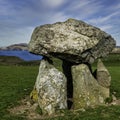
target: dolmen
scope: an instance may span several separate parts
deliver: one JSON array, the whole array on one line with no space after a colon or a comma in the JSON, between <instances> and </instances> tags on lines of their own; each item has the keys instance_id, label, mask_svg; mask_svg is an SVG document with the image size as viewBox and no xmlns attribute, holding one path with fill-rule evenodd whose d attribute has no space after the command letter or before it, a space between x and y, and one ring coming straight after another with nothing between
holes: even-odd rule
<instances>
[{"instance_id":1,"label":"dolmen","mask_svg":"<svg viewBox=\"0 0 120 120\"><path fill-rule=\"evenodd\" d=\"M82 21L74 19L69 19L64 22L59 22L52 24L47 24L36 27L32 34L31 39L28 46L29 47L29 51L35 54L42 55L43 59L41 60L39 68L39 72L35 83L34 88L30 96L35 99L38 103L44 115L45 113L50 115L55 113L60 110L67 109L75 109L75 110L84 108L92 107L105 104L105 100L109 97L110 93L109 91L111 79L111 77L108 71L104 65L100 58L106 57L113 49L115 47L116 43L112 36L96 27L88 24ZM56 57L62 61L62 68L63 68L62 72L56 68L52 63L52 57ZM91 66L95 61L98 61L97 65L97 69L93 72Z\"/></svg>"}]
</instances>

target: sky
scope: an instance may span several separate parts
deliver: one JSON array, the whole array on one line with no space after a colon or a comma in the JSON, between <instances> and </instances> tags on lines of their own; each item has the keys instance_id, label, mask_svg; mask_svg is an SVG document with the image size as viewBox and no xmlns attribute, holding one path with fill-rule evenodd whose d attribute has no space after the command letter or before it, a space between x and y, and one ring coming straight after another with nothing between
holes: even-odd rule
<instances>
[{"instance_id":1,"label":"sky","mask_svg":"<svg viewBox=\"0 0 120 120\"><path fill-rule=\"evenodd\" d=\"M57 22L61 22L67 20L68 18L72 18L80 20L82 20L87 23L100 28L102 30L112 35L112 36L116 41L117 46L120 46L120 0L0 0L0 47L7 46L12 44L23 43L28 43L30 40L33 31L35 27L45 24L51 24Z\"/></svg>"}]
</instances>

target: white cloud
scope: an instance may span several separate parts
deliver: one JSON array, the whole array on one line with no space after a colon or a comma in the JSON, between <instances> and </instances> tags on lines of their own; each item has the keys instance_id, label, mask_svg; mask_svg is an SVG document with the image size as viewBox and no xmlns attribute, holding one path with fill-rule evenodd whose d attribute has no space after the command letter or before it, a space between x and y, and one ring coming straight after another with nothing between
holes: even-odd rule
<instances>
[{"instance_id":1,"label":"white cloud","mask_svg":"<svg viewBox=\"0 0 120 120\"><path fill-rule=\"evenodd\" d=\"M118 10L119 8L120 10L120 3L118 3L115 7L114 5L114 9Z\"/></svg>"},{"instance_id":2,"label":"white cloud","mask_svg":"<svg viewBox=\"0 0 120 120\"><path fill-rule=\"evenodd\" d=\"M70 5L67 5L69 6L65 9L69 14L73 14L73 16L77 16L77 18L84 19L84 21L87 17L88 18L92 15L93 15L97 13L102 9L103 5L102 6L101 1L93 0L75 0L73 1L72 1Z\"/></svg>"},{"instance_id":3,"label":"white cloud","mask_svg":"<svg viewBox=\"0 0 120 120\"><path fill-rule=\"evenodd\" d=\"M115 37L120 45L120 28L119 29L120 23L120 1L118 0L114 1L110 0L109 5L107 4L109 0L17 0L0 0L0 46L15 43L24 42L28 42L32 33L32 29L42 24L47 24L56 22L60 21L64 21L69 18L74 18L83 20L88 23L101 28L102 30L106 31ZM119 33L119 34L115 34L115 33Z\"/></svg>"},{"instance_id":4,"label":"white cloud","mask_svg":"<svg viewBox=\"0 0 120 120\"><path fill-rule=\"evenodd\" d=\"M0 33L0 45L2 46L6 46L17 43L28 43L30 40L31 35L34 28L30 27L25 27L24 29L24 27L20 29L14 29L14 28L10 30L9 29L7 30L6 28L6 32L2 31L4 32Z\"/></svg>"},{"instance_id":5,"label":"white cloud","mask_svg":"<svg viewBox=\"0 0 120 120\"><path fill-rule=\"evenodd\" d=\"M66 0L41 0L43 4L44 5L51 8L55 8L59 7L66 2L64 1Z\"/></svg>"},{"instance_id":6,"label":"white cloud","mask_svg":"<svg viewBox=\"0 0 120 120\"><path fill-rule=\"evenodd\" d=\"M102 17L102 16L98 18L90 19L89 22L93 24L99 24L103 23L107 21L111 21L111 19L114 19L114 16L119 15L119 11L115 12L114 12L108 15Z\"/></svg>"},{"instance_id":7,"label":"white cloud","mask_svg":"<svg viewBox=\"0 0 120 120\"><path fill-rule=\"evenodd\" d=\"M102 29L104 31L108 31L112 29L113 28L112 25L102 25L104 26L99 26L101 30Z\"/></svg>"},{"instance_id":8,"label":"white cloud","mask_svg":"<svg viewBox=\"0 0 120 120\"><path fill-rule=\"evenodd\" d=\"M60 22L64 21L70 17L66 15L62 12L57 12L59 13L53 13L50 17L49 22L51 23Z\"/></svg>"},{"instance_id":9,"label":"white cloud","mask_svg":"<svg viewBox=\"0 0 120 120\"><path fill-rule=\"evenodd\" d=\"M89 3L90 5L90 1L86 0L81 1L75 0L77 1L73 1L70 7L68 8L73 11L74 10L78 10L88 5Z\"/></svg>"}]
</instances>

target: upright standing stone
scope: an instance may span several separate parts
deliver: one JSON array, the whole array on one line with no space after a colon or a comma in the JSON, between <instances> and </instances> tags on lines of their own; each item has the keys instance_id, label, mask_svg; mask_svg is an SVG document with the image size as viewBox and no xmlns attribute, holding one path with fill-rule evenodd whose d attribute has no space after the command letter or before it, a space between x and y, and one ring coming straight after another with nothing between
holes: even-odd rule
<instances>
[{"instance_id":1,"label":"upright standing stone","mask_svg":"<svg viewBox=\"0 0 120 120\"><path fill-rule=\"evenodd\" d=\"M90 107L98 105L100 105L104 104L104 100L108 97L110 96L105 96L104 93L105 91L105 94L107 89L99 85L97 81L92 75L87 65L83 64L79 64L81 65L74 65L72 68L73 84L73 105L74 109L86 108L90 106Z\"/></svg>"},{"instance_id":2,"label":"upright standing stone","mask_svg":"<svg viewBox=\"0 0 120 120\"><path fill-rule=\"evenodd\" d=\"M66 109L67 107L67 101L66 84L66 79L63 73L59 71L52 65L46 61L44 60L42 60L39 68L39 71L35 85L35 88L38 94L38 101L39 105L42 110L43 114L50 114L48 115L55 113L56 111L57 110L62 109Z\"/></svg>"},{"instance_id":3,"label":"upright standing stone","mask_svg":"<svg viewBox=\"0 0 120 120\"><path fill-rule=\"evenodd\" d=\"M110 74L106 68L101 60L99 58L97 66L97 76L96 77L99 84L104 87L109 88L110 86L111 78Z\"/></svg>"}]
</instances>

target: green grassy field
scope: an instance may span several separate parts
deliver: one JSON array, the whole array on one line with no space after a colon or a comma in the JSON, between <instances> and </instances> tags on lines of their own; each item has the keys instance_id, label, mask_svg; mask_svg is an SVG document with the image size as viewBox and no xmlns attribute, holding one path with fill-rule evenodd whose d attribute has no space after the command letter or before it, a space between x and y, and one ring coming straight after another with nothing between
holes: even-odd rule
<instances>
[{"instance_id":1,"label":"green grassy field","mask_svg":"<svg viewBox=\"0 0 120 120\"><path fill-rule=\"evenodd\" d=\"M36 66L30 66L32 67L26 66L0 66L0 119L2 120L6 119L7 120L13 120L15 119L11 117L7 111L6 111L8 107L11 107L17 104L17 101L21 99L27 95L30 94L30 93L32 89L37 75L38 69L38 67Z\"/></svg>"},{"instance_id":2,"label":"green grassy field","mask_svg":"<svg viewBox=\"0 0 120 120\"><path fill-rule=\"evenodd\" d=\"M11 115L7 110L7 109L12 107L18 104L18 100L22 99L26 96L30 94L30 93L33 88L38 71L38 67L40 66L30 66L26 65L22 66L16 66L14 65L10 66L0 65L0 120L26 120L26 118L20 115L16 116ZM51 120L110 120L114 119L115 120L120 120L120 106L110 106L104 107L106 106L99 106L101 107L94 108L90 108L83 112L81 111L66 111L64 116L48 119ZM116 96L119 100L120 98L120 54L115 54L117 55L110 55L108 58L104 59L104 62L108 69L112 77L111 86L110 91L111 89L111 94L112 92L116 92ZM55 60L55 66L60 69L61 69L59 65L60 63L61 65L60 61ZM93 66L95 67L95 63Z\"/></svg>"}]
</instances>

